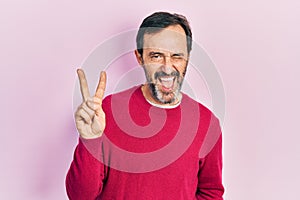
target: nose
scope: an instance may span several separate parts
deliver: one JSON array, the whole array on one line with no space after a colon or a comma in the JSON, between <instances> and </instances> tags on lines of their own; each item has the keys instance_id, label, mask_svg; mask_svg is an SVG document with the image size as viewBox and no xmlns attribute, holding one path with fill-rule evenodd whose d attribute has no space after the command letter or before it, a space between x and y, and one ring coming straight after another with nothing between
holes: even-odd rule
<instances>
[{"instance_id":1,"label":"nose","mask_svg":"<svg viewBox=\"0 0 300 200\"><path fill-rule=\"evenodd\" d=\"M171 62L171 58L170 56L166 56L164 59L164 62L162 68L163 71L168 74L172 73L174 71L174 67L172 61Z\"/></svg>"}]
</instances>

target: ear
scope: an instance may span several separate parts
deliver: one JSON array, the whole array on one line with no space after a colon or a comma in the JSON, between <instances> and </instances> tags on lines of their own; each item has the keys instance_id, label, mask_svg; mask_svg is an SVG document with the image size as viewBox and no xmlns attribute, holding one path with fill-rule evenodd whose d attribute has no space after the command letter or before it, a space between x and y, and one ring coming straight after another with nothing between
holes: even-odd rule
<instances>
[{"instance_id":1,"label":"ear","mask_svg":"<svg viewBox=\"0 0 300 200\"><path fill-rule=\"evenodd\" d=\"M135 55L137 60L139 64L139 65L143 65L143 60L142 55L141 56L137 49L136 48L135 53Z\"/></svg>"}]
</instances>

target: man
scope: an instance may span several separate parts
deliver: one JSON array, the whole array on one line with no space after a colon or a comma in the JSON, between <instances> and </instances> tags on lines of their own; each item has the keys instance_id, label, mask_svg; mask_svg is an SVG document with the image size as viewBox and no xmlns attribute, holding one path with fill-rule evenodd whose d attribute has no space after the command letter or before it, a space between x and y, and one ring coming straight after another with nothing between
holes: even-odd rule
<instances>
[{"instance_id":1,"label":"man","mask_svg":"<svg viewBox=\"0 0 300 200\"><path fill-rule=\"evenodd\" d=\"M217 119L209 110L186 95L180 92L187 67L192 44L192 34L186 18L180 15L163 12L157 12L144 19L137 34L137 49L135 53L138 63L143 67L146 77L146 83L116 94L110 95L103 100L106 81L106 72L101 72L99 83L95 95L90 96L84 72L79 68L78 72L83 100L75 114L76 125L80 136L79 143L75 151L73 160L66 179L67 192L70 199L140 199L144 200L151 199L180 199L187 200L192 199L221 200L224 192L222 181L222 145L221 130Z\"/></svg>"}]
</instances>

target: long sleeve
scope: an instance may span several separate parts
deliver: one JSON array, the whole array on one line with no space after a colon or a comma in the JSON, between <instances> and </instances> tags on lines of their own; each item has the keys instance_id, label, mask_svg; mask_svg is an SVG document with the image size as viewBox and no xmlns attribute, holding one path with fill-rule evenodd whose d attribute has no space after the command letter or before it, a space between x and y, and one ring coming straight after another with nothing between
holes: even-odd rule
<instances>
[{"instance_id":1,"label":"long sleeve","mask_svg":"<svg viewBox=\"0 0 300 200\"><path fill-rule=\"evenodd\" d=\"M214 132L212 137L215 137L216 141L212 148L205 157L201 158L199 164L198 180L198 184L196 196L198 200L223 200L224 188L222 182L222 136L220 128L217 123L216 126L218 128L213 130Z\"/></svg>"},{"instance_id":2,"label":"long sleeve","mask_svg":"<svg viewBox=\"0 0 300 200\"><path fill-rule=\"evenodd\" d=\"M103 183L105 178L105 166L97 158L97 156L101 156L101 138L95 139L87 140L80 138L77 146L74 153L74 157L67 175L66 180L66 186L67 194L70 200L93 200L97 198L101 192L103 187Z\"/></svg>"}]
</instances>

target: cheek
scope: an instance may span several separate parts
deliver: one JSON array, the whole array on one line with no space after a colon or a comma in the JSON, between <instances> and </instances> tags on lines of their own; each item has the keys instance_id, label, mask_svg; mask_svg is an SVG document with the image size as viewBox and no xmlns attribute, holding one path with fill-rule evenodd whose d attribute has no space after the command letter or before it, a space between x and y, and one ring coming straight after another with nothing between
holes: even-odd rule
<instances>
[{"instance_id":1,"label":"cheek","mask_svg":"<svg viewBox=\"0 0 300 200\"><path fill-rule=\"evenodd\" d=\"M181 76L184 77L186 73L187 67L187 65L186 65L182 67L178 70Z\"/></svg>"},{"instance_id":2,"label":"cheek","mask_svg":"<svg viewBox=\"0 0 300 200\"><path fill-rule=\"evenodd\" d=\"M148 64L149 65L144 65L144 68L147 74L151 76L153 76L156 71L157 73L157 71L159 68L159 66Z\"/></svg>"},{"instance_id":3,"label":"cheek","mask_svg":"<svg viewBox=\"0 0 300 200\"><path fill-rule=\"evenodd\" d=\"M183 62L185 63L178 63L177 65L175 64L174 63L173 67L176 71L180 73L181 76L184 76L187 68L187 62Z\"/></svg>"},{"instance_id":4,"label":"cheek","mask_svg":"<svg viewBox=\"0 0 300 200\"><path fill-rule=\"evenodd\" d=\"M186 71L184 70L185 71L181 71L180 73L182 77L185 77Z\"/></svg>"}]
</instances>

